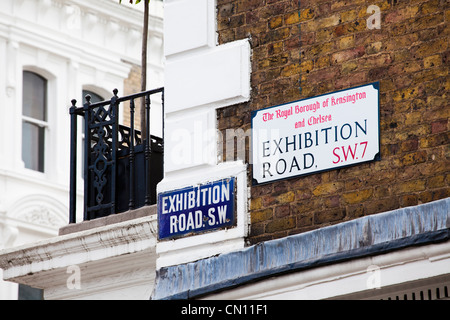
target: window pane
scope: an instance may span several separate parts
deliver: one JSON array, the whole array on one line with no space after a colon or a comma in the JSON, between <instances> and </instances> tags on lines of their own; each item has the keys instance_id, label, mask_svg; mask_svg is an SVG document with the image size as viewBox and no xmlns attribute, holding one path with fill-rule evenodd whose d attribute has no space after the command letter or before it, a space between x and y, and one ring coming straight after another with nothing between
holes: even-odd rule
<instances>
[{"instance_id":1,"label":"window pane","mask_svg":"<svg viewBox=\"0 0 450 320\"><path fill-rule=\"evenodd\" d=\"M23 74L23 115L39 120L46 121L46 103L47 81L43 78L35 73L24 71Z\"/></svg>"},{"instance_id":2,"label":"window pane","mask_svg":"<svg viewBox=\"0 0 450 320\"><path fill-rule=\"evenodd\" d=\"M18 300L42 300L44 299L43 294L43 290L41 289L32 288L32 287L21 284L19 284L19 289Z\"/></svg>"},{"instance_id":3,"label":"window pane","mask_svg":"<svg viewBox=\"0 0 450 320\"><path fill-rule=\"evenodd\" d=\"M87 94L88 96L88 93L91 97L91 103L94 103L104 101L104 98L103 98L95 93L91 91L87 90L83 90L82 92L83 98L83 105L85 102L85 100L84 100Z\"/></svg>"},{"instance_id":4,"label":"window pane","mask_svg":"<svg viewBox=\"0 0 450 320\"><path fill-rule=\"evenodd\" d=\"M45 128L42 128L34 124L23 121L22 140L22 157L26 168L42 172L44 172L44 144Z\"/></svg>"},{"instance_id":5,"label":"window pane","mask_svg":"<svg viewBox=\"0 0 450 320\"><path fill-rule=\"evenodd\" d=\"M83 100L83 104L84 106L86 96L89 95L91 96L91 100L90 100L92 104L95 103L100 102L105 100L104 98L91 91L87 90L83 90L82 92ZM85 131L85 125L84 118L83 116L82 125L82 132L84 135ZM83 144L84 146L84 143Z\"/></svg>"}]
</instances>

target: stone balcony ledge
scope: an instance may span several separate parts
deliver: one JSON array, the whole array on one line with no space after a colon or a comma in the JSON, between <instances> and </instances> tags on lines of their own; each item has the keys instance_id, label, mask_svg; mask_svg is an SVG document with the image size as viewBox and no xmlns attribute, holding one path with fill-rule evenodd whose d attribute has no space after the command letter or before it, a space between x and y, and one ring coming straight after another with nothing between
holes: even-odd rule
<instances>
[{"instance_id":1,"label":"stone balcony ledge","mask_svg":"<svg viewBox=\"0 0 450 320\"><path fill-rule=\"evenodd\" d=\"M150 205L152 206L147 206L134 210L118 214L108 216L92 220L89 220L74 224L69 224L59 229L59 235L64 235L96 228L114 224L143 217L155 215L157 214L157 205Z\"/></svg>"},{"instance_id":2,"label":"stone balcony ledge","mask_svg":"<svg viewBox=\"0 0 450 320\"><path fill-rule=\"evenodd\" d=\"M44 289L45 299L73 299L90 297L97 298L95 294L102 288L101 297L109 297L103 293L121 289L125 286L130 288L128 299L148 299L153 287L156 256L157 227L156 206L142 208L134 211L69 226L62 228L60 236L0 251L0 267L3 271L4 280L28 285L34 287ZM73 270L80 270L81 286L78 290L68 290L68 282Z\"/></svg>"}]
</instances>

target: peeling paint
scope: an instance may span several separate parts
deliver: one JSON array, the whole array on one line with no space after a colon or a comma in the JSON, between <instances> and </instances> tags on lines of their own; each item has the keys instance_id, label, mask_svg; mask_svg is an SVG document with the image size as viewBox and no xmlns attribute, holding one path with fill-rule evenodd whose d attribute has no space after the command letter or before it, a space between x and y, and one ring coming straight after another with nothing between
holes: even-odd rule
<instances>
[{"instance_id":1,"label":"peeling paint","mask_svg":"<svg viewBox=\"0 0 450 320\"><path fill-rule=\"evenodd\" d=\"M415 245L419 245L448 240L450 235L448 226L450 217L449 209L450 197L443 200L369 216L316 230L279 239L263 242L239 251L220 255L190 263L162 268L158 270L152 299L167 299L190 298L283 273L296 271L321 265L367 256L379 254Z\"/></svg>"}]
</instances>

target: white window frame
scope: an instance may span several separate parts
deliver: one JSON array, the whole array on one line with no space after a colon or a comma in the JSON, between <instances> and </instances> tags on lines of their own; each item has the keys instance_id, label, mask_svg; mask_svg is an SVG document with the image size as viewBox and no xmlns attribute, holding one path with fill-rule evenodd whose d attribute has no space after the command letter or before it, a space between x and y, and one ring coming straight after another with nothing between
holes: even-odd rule
<instances>
[{"instance_id":1,"label":"white window frame","mask_svg":"<svg viewBox=\"0 0 450 320\"><path fill-rule=\"evenodd\" d=\"M44 107L45 109L46 119L45 121L33 118L34 117L25 116L23 110L23 99L22 97L21 124L21 130L22 134L21 145L21 159L24 164L24 169L43 174L47 172L47 165L48 150L47 146L49 142L49 126L50 128L49 119L49 92L50 80L45 76L40 73L30 69L24 68L22 71L22 95L23 97L24 83L24 73L27 72L34 74L44 79L46 83L45 88L46 92L45 93L46 98ZM23 155L23 127L24 123L28 123L44 129L43 145L43 149L38 151L43 153L43 158L42 171L38 169L28 168L26 166Z\"/></svg>"}]
</instances>

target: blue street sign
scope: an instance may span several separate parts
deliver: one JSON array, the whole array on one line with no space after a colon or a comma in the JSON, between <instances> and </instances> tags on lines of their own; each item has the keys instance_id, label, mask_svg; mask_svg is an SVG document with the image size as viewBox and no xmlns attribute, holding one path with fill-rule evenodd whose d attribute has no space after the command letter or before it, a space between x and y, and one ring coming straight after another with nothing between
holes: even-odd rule
<instances>
[{"instance_id":1,"label":"blue street sign","mask_svg":"<svg viewBox=\"0 0 450 320\"><path fill-rule=\"evenodd\" d=\"M158 217L159 239L172 239L195 234L202 233L213 230L228 228L236 225L235 216L235 177L191 187L166 192L158 194Z\"/></svg>"}]
</instances>

